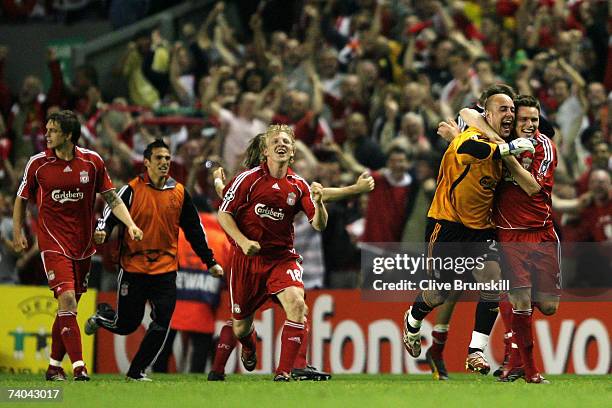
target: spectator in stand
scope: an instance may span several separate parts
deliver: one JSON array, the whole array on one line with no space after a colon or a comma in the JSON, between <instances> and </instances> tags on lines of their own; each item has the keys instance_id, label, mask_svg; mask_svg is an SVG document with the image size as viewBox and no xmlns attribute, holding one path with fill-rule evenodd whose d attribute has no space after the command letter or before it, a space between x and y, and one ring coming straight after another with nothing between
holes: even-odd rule
<instances>
[{"instance_id":1,"label":"spectator in stand","mask_svg":"<svg viewBox=\"0 0 612 408\"><path fill-rule=\"evenodd\" d=\"M431 145L425 134L424 122L422 116L412 112L405 113L401 120L401 126L398 132L387 136L384 129L382 137L385 142L382 146L383 151L387 153L394 147L399 147L411 155L424 157L430 153L432 149ZM389 129L391 133L395 129Z\"/></svg>"},{"instance_id":2,"label":"spectator in stand","mask_svg":"<svg viewBox=\"0 0 612 408\"><path fill-rule=\"evenodd\" d=\"M377 170L384 166L385 160L384 154L377 143L368 138L367 133L368 129L366 119L361 113L355 112L350 115L346 120L345 131L347 138L343 146L345 154L353 156L360 165L373 170ZM366 169L360 169L359 173Z\"/></svg>"},{"instance_id":3,"label":"spectator in stand","mask_svg":"<svg viewBox=\"0 0 612 408\"><path fill-rule=\"evenodd\" d=\"M144 56L148 54L151 43L148 33L139 33L136 37L134 42L130 42L120 63L119 68L122 75L127 78L130 99L135 104L149 108L157 107L160 101L160 93L147 78L143 69L143 62Z\"/></svg>"},{"instance_id":4,"label":"spectator in stand","mask_svg":"<svg viewBox=\"0 0 612 408\"><path fill-rule=\"evenodd\" d=\"M439 98L443 88L452 78L449 68L450 66L449 57L454 47L453 42L445 37L438 37L438 39L433 43L429 61L420 71L421 75L426 77L431 88L431 92L434 98Z\"/></svg>"},{"instance_id":5,"label":"spectator in stand","mask_svg":"<svg viewBox=\"0 0 612 408\"><path fill-rule=\"evenodd\" d=\"M602 169L597 169L592 171L589 180L589 191L592 197L591 205L587 206L582 212L581 217L582 221L581 226L584 234L579 241L612 242L612 185L609 171Z\"/></svg>"},{"instance_id":6,"label":"spectator in stand","mask_svg":"<svg viewBox=\"0 0 612 408\"><path fill-rule=\"evenodd\" d=\"M47 52L47 60L52 79L51 85L47 94L43 94L43 87L41 79L29 74L24 80L8 117L7 126L12 143L12 160L27 157L44 150L44 125L46 116L50 107L60 105L62 82L60 66L54 51L50 48Z\"/></svg>"},{"instance_id":7,"label":"spectator in stand","mask_svg":"<svg viewBox=\"0 0 612 408\"><path fill-rule=\"evenodd\" d=\"M323 95L321 83L311 61L305 63L307 72L312 84L313 93L312 104L308 93L296 90L290 91L288 95L288 104L286 114L276 114L272 119L272 123L292 125L296 139L301 141L311 148L315 147L321 144L325 136L324 130L322 126L319 122L319 116L323 107Z\"/></svg>"},{"instance_id":8,"label":"spectator in stand","mask_svg":"<svg viewBox=\"0 0 612 408\"><path fill-rule=\"evenodd\" d=\"M586 99L584 100L585 108L589 126L599 126L600 129L607 129L603 134L608 135L608 122L610 113L608 107L608 103L605 86L600 82L592 82L587 85L586 94Z\"/></svg>"},{"instance_id":9,"label":"spectator in stand","mask_svg":"<svg viewBox=\"0 0 612 408\"><path fill-rule=\"evenodd\" d=\"M406 221L410 215L414 201L414 197L419 187L416 178L408 172L411 163L407 152L401 148L395 147L389 150L386 168L372 174L375 181L376 187L369 195L365 223L365 232L361 238L362 242L368 243L391 242L400 242Z\"/></svg>"},{"instance_id":10,"label":"spectator in stand","mask_svg":"<svg viewBox=\"0 0 612 408\"><path fill-rule=\"evenodd\" d=\"M331 115L328 119L336 143L342 144L347 137L345 130L345 122L351 114L357 112L366 116L368 111L362 99L362 85L357 75L347 75L342 82L340 91L341 95L339 99L328 93L324 94L324 101L331 111Z\"/></svg>"},{"instance_id":11,"label":"spectator in stand","mask_svg":"<svg viewBox=\"0 0 612 408\"><path fill-rule=\"evenodd\" d=\"M317 61L318 63L318 71L320 75L324 92L338 98L340 97L340 87L344 74L340 73L339 70L338 54L336 50L332 48L326 48L321 52Z\"/></svg>"},{"instance_id":12,"label":"spectator in stand","mask_svg":"<svg viewBox=\"0 0 612 408\"><path fill-rule=\"evenodd\" d=\"M589 179L589 188L588 195L592 202L581 211L577 227L570 238L577 242L597 242L597 245L578 244L576 257L580 268L576 276L573 285L581 287L610 287L612 281L610 257L609 253L612 240L612 186L610 172L602 169L592 170Z\"/></svg>"},{"instance_id":13,"label":"spectator in stand","mask_svg":"<svg viewBox=\"0 0 612 408\"><path fill-rule=\"evenodd\" d=\"M587 191L590 177L593 171L598 169L612 171L612 157L610 153L610 145L597 136L597 134L601 135L601 131L596 131L591 141L588 145L591 151L590 162L585 171L576 181L577 194L581 194Z\"/></svg>"},{"instance_id":14,"label":"spectator in stand","mask_svg":"<svg viewBox=\"0 0 612 408\"><path fill-rule=\"evenodd\" d=\"M475 104L480 93L478 79L471 67L471 58L467 50L460 48L456 48L450 55L448 59L449 68L452 75L453 79L446 84L441 92L440 99L441 109L444 117L451 117L463 107Z\"/></svg>"},{"instance_id":15,"label":"spectator in stand","mask_svg":"<svg viewBox=\"0 0 612 408\"><path fill-rule=\"evenodd\" d=\"M266 123L260 119L256 117L257 111L256 111L258 99L256 94L248 92L242 93L239 98L236 113L222 107L219 101L215 100L215 89L221 78L230 76L231 71L228 67L222 67L213 72L211 82L204 95L202 104L204 111L218 118L221 125L222 135L222 142L219 143L219 149L222 151L221 156L226 166L229 174L234 174L240 162L241 157L253 135L264 132L266 128Z\"/></svg>"}]
</instances>

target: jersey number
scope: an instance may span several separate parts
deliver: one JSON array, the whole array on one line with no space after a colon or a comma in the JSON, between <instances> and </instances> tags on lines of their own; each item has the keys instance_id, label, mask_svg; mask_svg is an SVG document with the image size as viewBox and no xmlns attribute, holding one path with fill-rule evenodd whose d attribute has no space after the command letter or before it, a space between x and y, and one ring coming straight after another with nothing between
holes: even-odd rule
<instances>
[{"instance_id":1,"label":"jersey number","mask_svg":"<svg viewBox=\"0 0 612 408\"><path fill-rule=\"evenodd\" d=\"M303 269L300 264L296 264L298 267L298 269L288 269L287 272L293 281L302 282Z\"/></svg>"}]
</instances>

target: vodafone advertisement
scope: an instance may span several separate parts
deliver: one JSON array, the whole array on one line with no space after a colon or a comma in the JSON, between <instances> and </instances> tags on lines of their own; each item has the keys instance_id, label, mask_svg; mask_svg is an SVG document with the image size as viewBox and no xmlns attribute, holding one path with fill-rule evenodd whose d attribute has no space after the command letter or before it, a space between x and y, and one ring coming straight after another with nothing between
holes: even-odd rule
<instances>
[{"instance_id":1,"label":"vodafone advertisement","mask_svg":"<svg viewBox=\"0 0 612 408\"><path fill-rule=\"evenodd\" d=\"M412 358L405 352L402 341L402 317L408 303L365 302L359 290L322 290L307 292L307 301L309 308L310 340L309 363L317 367L335 373L395 373L426 374L430 372L424 361ZM610 334L612 327L611 302L562 302L556 316L546 317L535 311L534 331L537 361L543 372L550 374L574 373L579 374L608 374L611 370ZM118 336L101 329L96 333L96 372L101 373L126 372L149 322L149 310L147 310L144 324L131 336ZM255 322L259 338L258 351L258 367L253 373L272 373L280 353L280 333L285 316L279 306L257 313ZM475 303L459 302L451 322L445 354L447 368L452 372L463 372L468 343L472 332ZM498 318L487 353L492 367L496 368L503 358L503 322ZM431 344L431 331L435 317L434 311L422 325L423 351ZM224 295L218 310L216 326L217 333L229 316L228 298ZM243 372L236 350L227 362L226 373ZM116 303L116 293L99 293L98 302ZM173 347L175 356L182 355L181 341L177 340Z\"/></svg>"}]
</instances>

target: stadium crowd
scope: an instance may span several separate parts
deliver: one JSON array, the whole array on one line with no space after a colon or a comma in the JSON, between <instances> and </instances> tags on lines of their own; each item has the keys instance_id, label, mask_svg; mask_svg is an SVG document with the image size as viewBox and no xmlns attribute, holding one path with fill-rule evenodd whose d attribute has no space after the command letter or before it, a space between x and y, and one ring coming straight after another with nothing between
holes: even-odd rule
<instances>
[{"instance_id":1,"label":"stadium crowd","mask_svg":"<svg viewBox=\"0 0 612 408\"><path fill-rule=\"evenodd\" d=\"M439 164L447 144L436 132L439 121L455 117L461 108L475 105L482 90L495 83L509 83L518 93L537 96L542 106L542 113L553 126L560 159L555 176L555 221L564 241L612 241L612 221L610 133L612 122L612 55L608 49L610 10L607 1L587 0L418 0L307 0L291 2L254 1L239 9L239 20L228 19L224 2L215 3L200 26L185 23L174 44L161 36L159 29L137 35L116 64L115 75L127 84L128 95L107 95L99 85L97 68L87 65L76 67L72 83L66 83L53 48L48 50L47 61L52 80L49 88L44 90L42 78L27 76L15 94L2 75L13 51L0 46L0 283L46 284L36 244L35 208L28 209L27 233L32 245L18 257L12 250L12 203L28 157L44 149L45 117L64 108L77 111L83 127L80 144L101 154L116 187L121 186L141 171L144 148L157 137L163 137L173 152L172 175L189 189L199 210L214 212L221 202L215 194L212 171L222 165L230 179L240 168L248 141L272 123L292 125L298 141L298 153L292 168L306 179L330 186L351 185L364 170L371 171L377 183L373 193L358 198L328 204L329 221L325 232L300 229L300 219L296 220L296 248L305 256L304 286L332 288L359 286L360 242L422 242ZM107 290L113 286L115 265L118 248L112 243L100 246L91 283Z\"/></svg>"}]
</instances>

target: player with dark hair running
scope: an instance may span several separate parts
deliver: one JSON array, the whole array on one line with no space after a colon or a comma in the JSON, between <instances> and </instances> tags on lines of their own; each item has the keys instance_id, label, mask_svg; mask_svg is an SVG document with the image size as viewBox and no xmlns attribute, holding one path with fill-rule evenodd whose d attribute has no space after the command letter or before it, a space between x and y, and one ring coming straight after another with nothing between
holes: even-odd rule
<instances>
[{"instance_id":1,"label":"player with dark hair running","mask_svg":"<svg viewBox=\"0 0 612 408\"><path fill-rule=\"evenodd\" d=\"M183 185L169 176L171 160L170 149L162 140L158 139L147 146L144 153L145 172L132 180L120 190L120 196L129 208L130 213L145 230L145 239L137 243L130 242L123 236L120 255L120 269L118 284L117 307L114 311L110 305L103 303L98 306L97 313L88 320L85 332L90 336L100 327L118 335L126 335L135 331L140 325L144 315L146 302L150 302L153 310L151 322L126 375L128 380L151 381L145 373L146 368L153 363L162 349L168 334L177 296L176 279L178 267L178 250L179 228L183 231L192 248L214 277L223 275L223 268L216 262L212 251L208 246L204 229L190 195ZM103 243L110 235L117 221L106 208L99 222L94 237L98 244Z\"/></svg>"}]
</instances>

